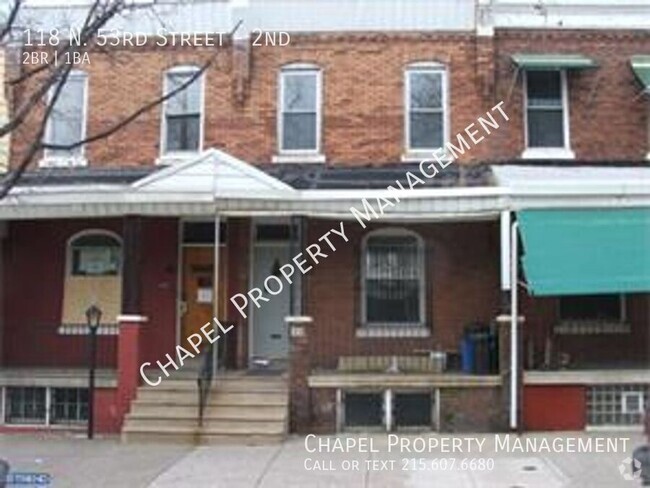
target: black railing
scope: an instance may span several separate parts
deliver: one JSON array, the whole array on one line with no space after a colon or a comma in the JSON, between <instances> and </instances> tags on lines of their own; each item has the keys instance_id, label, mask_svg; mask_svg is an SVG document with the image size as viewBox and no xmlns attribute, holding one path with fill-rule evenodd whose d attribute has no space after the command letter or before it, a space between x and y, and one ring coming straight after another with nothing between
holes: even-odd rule
<instances>
[{"instance_id":1,"label":"black railing","mask_svg":"<svg viewBox=\"0 0 650 488\"><path fill-rule=\"evenodd\" d=\"M198 384L199 400L198 425L202 426L205 407L210 391L211 384L212 384L214 365L214 345L208 342L206 349L203 352L203 356L198 378L197 380Z\"/></svg>"}]
</instances>

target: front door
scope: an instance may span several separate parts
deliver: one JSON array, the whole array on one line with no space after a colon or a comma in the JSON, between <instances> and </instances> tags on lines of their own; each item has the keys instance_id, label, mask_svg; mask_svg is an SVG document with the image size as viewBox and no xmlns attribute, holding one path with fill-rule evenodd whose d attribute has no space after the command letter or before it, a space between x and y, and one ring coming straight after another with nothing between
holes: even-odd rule
<instances>
[{"instance_id":1,"label":"front door","mask_svg":"<svg viewBox=\"0 0 650 488\"><path fill-rule=\"evenodd\" d=\"M200 333L200 328L213 319L213 303L214 248L210 246L202 247L185 247L183 251L183 276L182 297L184 312L182 316L181 339L181 346L189 345L186 341L188 336L195 333ZM225 272L226 264L223 258L224 253L221 249L220 262L219 311L222 319L225 315Z\"/></svg>"},{"instance_id":2,"label":"front door","mask_svg":"<svg viewBox=\"0 0 650 488\"><path fill-rule=\"evenodd\" d=\"M280 360L278 363L287 358L289 348L287 328L285 324L285 319L290 313L290 286L282 277L279 268L290 261L289 242L279 242L277 243L266 243L256 245L253 252L253 286L261 289L271 301L265 302L260 302L260 308L251 307L254 321L252 358L266 360ZM280 294L273 296L269 295L264 289L264 280L269 276L274 274L281 278L285 285Z\"/></svg>"}]
</instances>

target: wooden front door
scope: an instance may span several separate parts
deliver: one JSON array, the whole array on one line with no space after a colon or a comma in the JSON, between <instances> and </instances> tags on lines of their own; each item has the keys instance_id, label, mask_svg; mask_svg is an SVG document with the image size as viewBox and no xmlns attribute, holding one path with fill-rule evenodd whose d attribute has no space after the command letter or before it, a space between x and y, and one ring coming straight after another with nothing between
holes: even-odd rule
<instances>
[{"instance_id":1,"label":"wooden front door","mask_svg":"<svg viewBox=\"0 0 650 488\"><path fill-rule=\"evenodd\" d=\"M214 312L213 307L213 301L214 251L213 247L186 247L183 251L183 276L182 297L184 312L182 316L181 344L185 346L187 337L195 333L200 333L200 328L212 320ZM219 319L224 320L226 309L226 299L227 295L225 273L226 266L224 249L221 247L219 262Z\"/></svg>"}]
</instances>

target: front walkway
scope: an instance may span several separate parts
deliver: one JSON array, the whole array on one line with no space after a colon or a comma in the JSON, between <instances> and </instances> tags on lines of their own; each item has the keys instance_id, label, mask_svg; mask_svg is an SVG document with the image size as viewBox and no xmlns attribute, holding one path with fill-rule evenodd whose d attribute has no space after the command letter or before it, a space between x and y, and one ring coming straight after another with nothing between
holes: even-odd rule
<instances>
[{"instance_id":1,"label":"front walkway","mask_svg":"<svg viewBox=\"0 0 650 488\"><path fill-rule=\"evenodd\" d=\"M494 453L494 435L477 435L475 439L486 439L480 454L430 454L387 453L386 435L372 435L377 453L307 453L303 437L293 437L285 443L269 446L246 446L224 445L193 448L175 445L141 444L123 445L112 439L89 442L83 439L46 436L0 436L0 457L8 459L14 470L50 473L55 487L115 486L161 488L184 487L273 488L296 487L394 487L415 488L437 486L502 488L516 486L532 488L587 487L639 487L639 481L627 481L620 475L619 466L643 440L639 433L612 432L592 435L629 438L627 452L588 454L546 453L542 454ZM590 434L564 434L527 435L535 440L574 437L586 439ZM494 459L494 469L471 468L468 461L473 458ZM456 459L454 468L441 469L442 463L433 469L432 459ZM359 460L359 471L342 471L342 461ZM305 462L313 468L318 460L321 468L334 467L335 471L305 470ZM471 436L449 436L466 440ZM426 439L441 436L421 436ZM417 436L404 436L411 440Z\"/></svg>"}]
</instances>

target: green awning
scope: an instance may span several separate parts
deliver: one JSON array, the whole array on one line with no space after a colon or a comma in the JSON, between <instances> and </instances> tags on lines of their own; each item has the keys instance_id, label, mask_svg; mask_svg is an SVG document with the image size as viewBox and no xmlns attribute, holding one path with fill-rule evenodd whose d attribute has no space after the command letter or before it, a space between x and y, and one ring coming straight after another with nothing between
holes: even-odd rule
<instances>
[{"instance_id":1,"label":"green awning","mask_svg":"<svg viewBox=\"0 0 650 488\"><path fill-rule=\"evenodd\" d=\"M645 91L650 92L650 55L636 55L631 58L631 66L636 76L643 86Z\"/></svg>"},{"instance_id":2,"label":"green awning","mask_svg":"<svg viewBox=\"0 0 650 488\"><path fill-rule=\"evenodd\" d=\"M525 210L517 213L523 248L523 267L530 294L538 296L636 292L650 292L650 208L637 209L534 210Z\"/></svg>"},{"instance_id":3,"label":"green awning","mask_svg":"<svg viewBox=\"0 0 650 488\"><path fill-rule=\"evenodd\" d=\"M593 68L597 67L596 62L590 58L580 54L529 54L520 53L512 55L511 59L516 66L529 71L540 70L582 69Z\"/></svg>"}]
</instances>

